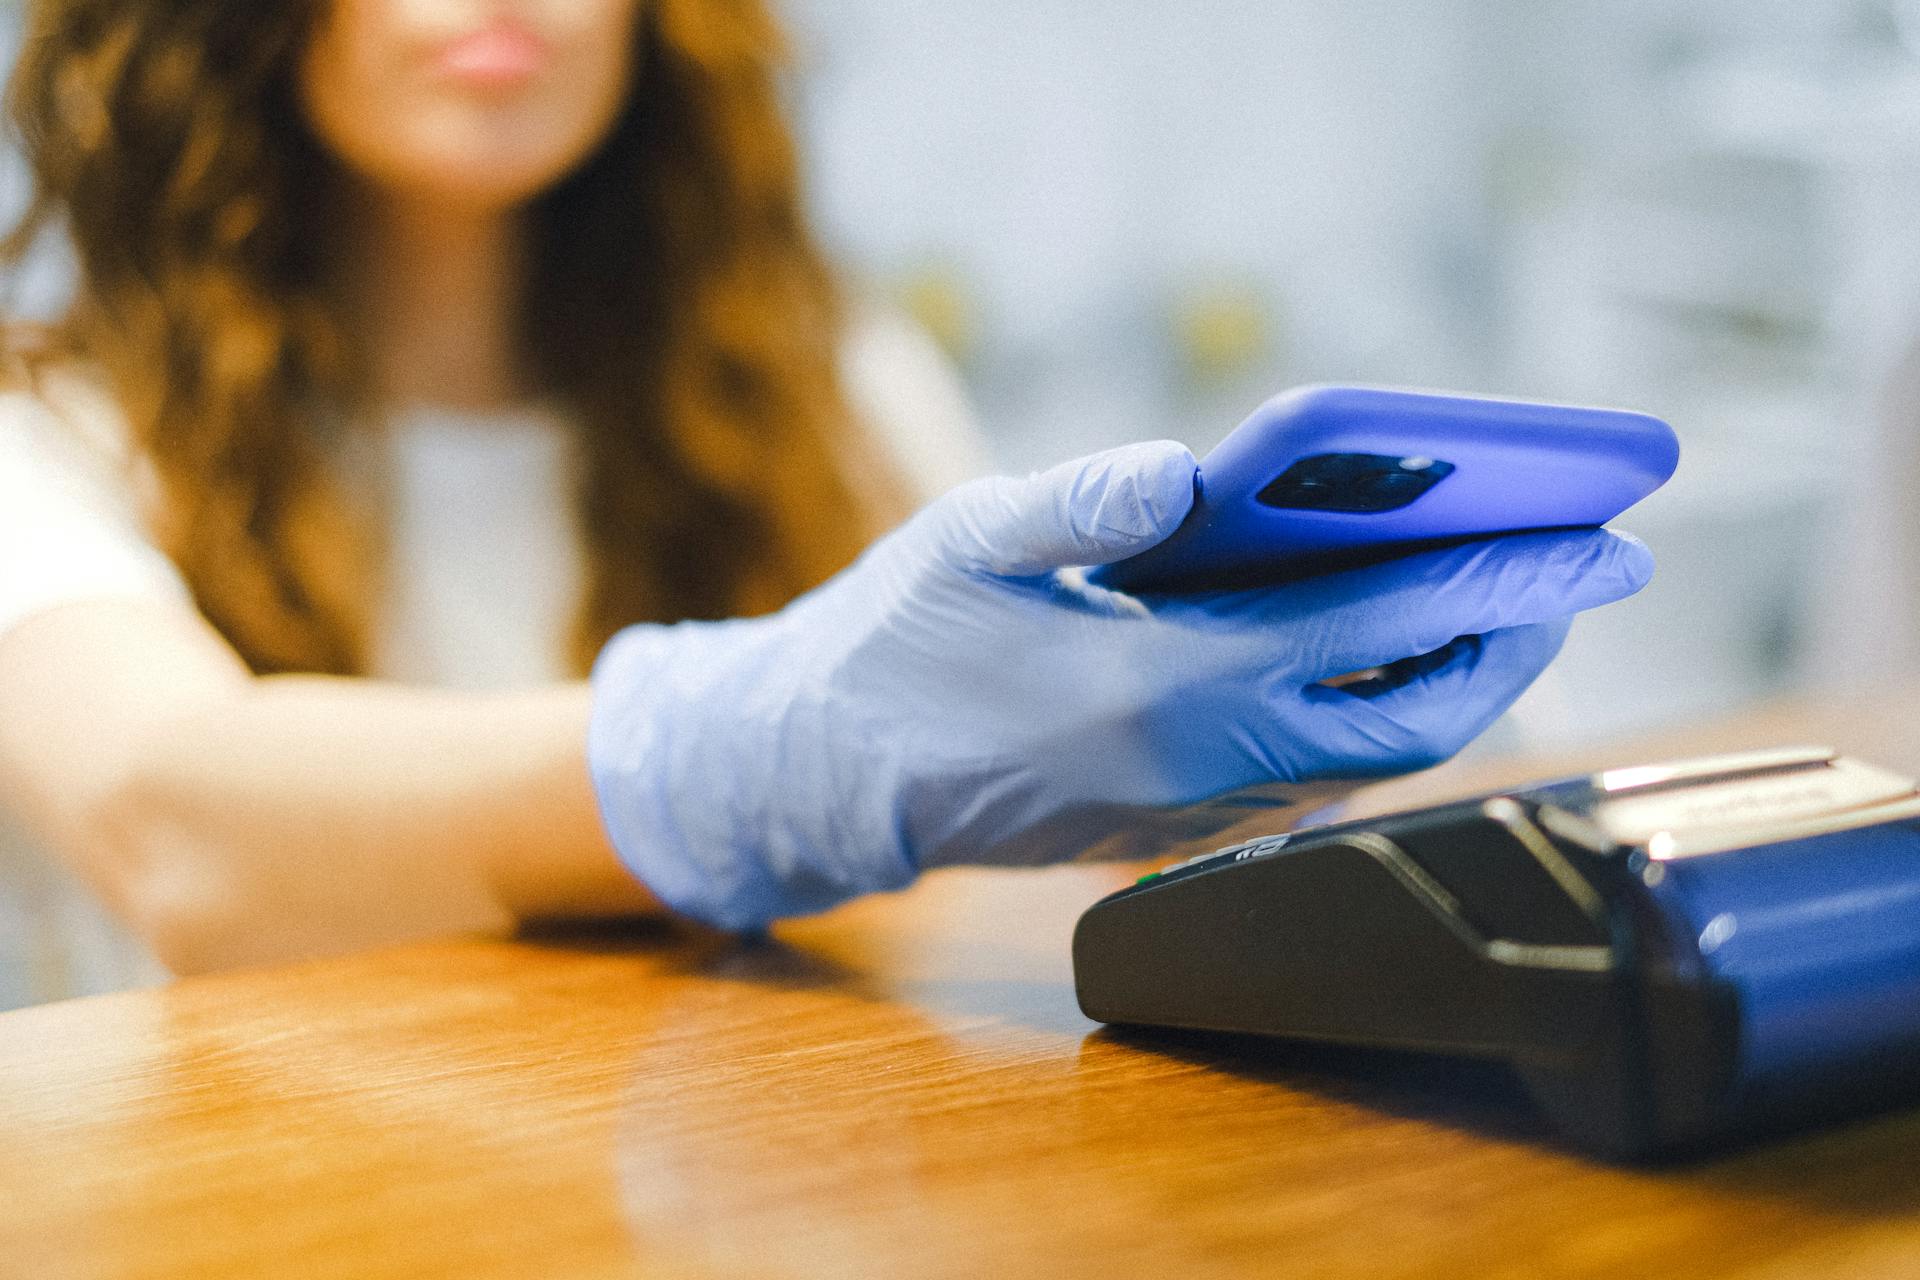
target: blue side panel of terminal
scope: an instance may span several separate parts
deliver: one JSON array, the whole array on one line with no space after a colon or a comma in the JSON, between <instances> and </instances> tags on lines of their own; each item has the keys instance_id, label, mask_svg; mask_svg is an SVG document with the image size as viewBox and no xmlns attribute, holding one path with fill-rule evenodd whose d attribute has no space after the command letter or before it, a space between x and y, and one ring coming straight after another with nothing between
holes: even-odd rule
<instances>
[{"instance_id":1,"label":"blue side panel of terminal","mask_svg":"<svg viewBox=\"0 0 1920 1280\"><path fill-rule=\"evenodd\" d=\"M1749 849L1669 861L1655 894L1695 932L1706 969L1738 990L1741 1018L1741 1078L1748 1083L1786 1078L1891 1052L1920 1060L1920 823L1896 823Z\"/></svg>"}]
</instances>

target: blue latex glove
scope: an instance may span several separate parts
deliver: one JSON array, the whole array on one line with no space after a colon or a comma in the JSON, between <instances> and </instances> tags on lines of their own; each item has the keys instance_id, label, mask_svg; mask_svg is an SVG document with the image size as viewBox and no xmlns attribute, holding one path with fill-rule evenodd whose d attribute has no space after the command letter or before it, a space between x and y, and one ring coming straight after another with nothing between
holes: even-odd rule
<instances>
[{"instance_id":1,"label":"blue latex glove","mask_svg":"<svg viewBox=\"0 0 1920 1280\"><path fill-rule=\"evenodd\" d=\"M1603 531L1516 535L1269 589L1142 600L1094 586L1066 567L1111 563L1159 542L1177 527L1191 505L1196 463L1184 447L1166 441L1119 448L1024 479L988 478L959 488L874 545L851 569L768 618L628 628L611 642L596 665L588 757L607 830L628 867L667 905L700 921L740 930L908 883L922 869L957 863L1036 863L1068 857L1160 812L1258 784L1386 775L1436 764L1484 730L1552 660L1574 613L1630 595L1651 576L1651 556L1639 542ZM1332 689L1317 681L1399 661L1392 678Z\"/></svg>"}]
</instances>

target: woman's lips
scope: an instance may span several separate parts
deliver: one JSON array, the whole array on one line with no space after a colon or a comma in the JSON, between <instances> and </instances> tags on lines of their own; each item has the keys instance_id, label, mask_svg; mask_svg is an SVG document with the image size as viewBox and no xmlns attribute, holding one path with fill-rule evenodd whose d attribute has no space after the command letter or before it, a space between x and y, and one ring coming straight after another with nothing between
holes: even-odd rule
<instances>
[{"instance_id":1,"label":"woman's lips","mask_svg":"<svg viewBox=\"0 0 1920 1280\"><path fill-rule=\"evenodd\" d=\"M511 89L533 78L545 65L548 55L547 43L525 26L509 20L500 20L452 41L442 47L435 60L437 70L444 76L467 86L484 89Z\"/></svg>"}]
</instances>

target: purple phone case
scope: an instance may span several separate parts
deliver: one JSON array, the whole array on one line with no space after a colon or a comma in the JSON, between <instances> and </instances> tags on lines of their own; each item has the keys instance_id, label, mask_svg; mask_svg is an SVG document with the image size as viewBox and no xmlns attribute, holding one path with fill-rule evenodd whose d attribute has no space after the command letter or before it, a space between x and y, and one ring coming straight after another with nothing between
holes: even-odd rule
<instances>
[{"instance_id":1,"label":"purple phone case","mask_svg":"<svg viewBox=\"0 0 1920 1280\"><path fill-rule=\"evenodd\" d=\"M1678 462L1678 441L1666 422L1637 412L1350 386L1309 386L1282 393L1262 405L1201 462L1193 511L1166 543L1096 572L1096 581L1130 591L1192 590L1287 580L1383 560L1424 548L1510 532L1603 525L1669 479ZM1454 469L1420 497L1398 510L1363 513L1280 508L1259 501L1260 492L1302 458L1339 453L1436 458Z\"/></svg>"}]
</instances>

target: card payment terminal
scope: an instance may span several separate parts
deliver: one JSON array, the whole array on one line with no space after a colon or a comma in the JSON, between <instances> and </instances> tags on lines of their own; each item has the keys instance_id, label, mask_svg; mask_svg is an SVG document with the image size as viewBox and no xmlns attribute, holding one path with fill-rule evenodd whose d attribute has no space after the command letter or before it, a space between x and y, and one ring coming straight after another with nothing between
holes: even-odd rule
<instances>
[{"instance_id":1,"label":"card payment terminal","mask_svg":"<svg viewBox=\"0 0 1920 1280\"><path fill-rule=\"evenodd\" d=\"M1303 829L1225 848L1155 874L1093 905L1078 922L1073 947L1078 1001L1101 1022L1244 1032L1508 1059L1549 1117L1577 1142L1613 1155L1643 1155L1770 1123L1920 1092L1920 794L1912 779L1826 750L1793 749L1621 769L1374 819Z\"/></svg>"}]
</instances>

